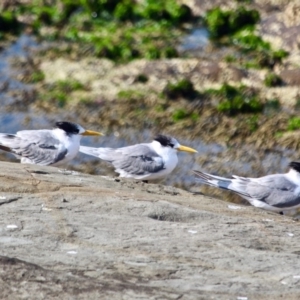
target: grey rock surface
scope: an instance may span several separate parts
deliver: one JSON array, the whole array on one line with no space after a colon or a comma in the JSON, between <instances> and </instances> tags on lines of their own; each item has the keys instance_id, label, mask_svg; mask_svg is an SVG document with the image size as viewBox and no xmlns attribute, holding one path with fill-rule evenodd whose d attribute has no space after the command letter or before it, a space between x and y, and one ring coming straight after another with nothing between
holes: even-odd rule
<instances>
[{"instance_id":1,"label":"grey rock surface","mask_svg":"<svg viewBox=\"0 0 300 300\"><path fill-rule=\"evenodd\" d=\"M0 162L0 185L0 299L209 299L299 299L300 293L300 232L299 223L289 217L277 215L248 206L236 206L226 202L166 186L140 183L107 177L87 175L53 168Z\"/></svg>"}]
</instances>

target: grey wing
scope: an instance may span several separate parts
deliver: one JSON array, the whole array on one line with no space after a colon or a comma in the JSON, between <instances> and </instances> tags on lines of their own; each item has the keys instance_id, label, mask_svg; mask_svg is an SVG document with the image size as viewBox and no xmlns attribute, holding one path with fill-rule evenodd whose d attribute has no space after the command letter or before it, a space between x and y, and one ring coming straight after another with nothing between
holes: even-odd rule
<instances>
[{"instance_id":1,"label":"grey wing","mask_svg":"<svg viewBox=\"0 0 300 300\"><path fill-rule=\"evenodd\" d=\"M16 136L23 140L23 141L27 141L39 145L39 146L47 148L47 147L56 146L60 144L60 141L56 138L53 135L51 130L24 130L16 133Z\"/></svg>"},{"instance_id":2,"label":"grey wing","mask_svg":"<svg viewBox=\"0 0 300 300\"><path fill-rule=\"evenodd\" d=\"M141 144L133 146L121 148L116 151L116 159L112 161L112 163L116 169L120 169L131 174L138 175L143 175L152 174L160 171L166 168L163 159L148 147Z\"/></svg>"},{"instance_id":3,"label":"grey wing","mask_svg":"<svg viewBox=\"0 0 300 300\"><path fill-rule=\"evenodd\" d=\"M271 175L263 177L253 180L249 179L245 192L252 198L254 198L264 202L272 206L280 208L286 208L294 206L300 203L300 193L295 193L297 186L282 175L278 174L279 175Z\"/></svg>"},{"instance_id":4,"label":"grey wing","mask_svg":"<svg viewBox=\"0 0 300 300\"><path fill-rule=\"evenodd\" d=\"M42 165L49 165L54 164L64 159L67 154L67 149L62 149L56 148L53 146L48 145L48 146L43 144L42 147L38 145L34 144L29 144L29 145L21 149L15 150L14 153L15 153L23 158L25 158L29 159L32 163Z\"/></svg>"},{"instance_id":5,"label":"grey wing","mask_svg":"<svg viewBox=\"0 0 300 300\"><path fill-rule=\"evenodd\" d=\"M48 165L56 163L61 160L65 157L67 153L67 148L66 150L57 138L53 137L50 130L38 130L36 131L20 131L15 135L7 135L6 147L10 148L10 151L20 157L28 159L31 163L44 165Z\"/></svg>"}]
</instances>

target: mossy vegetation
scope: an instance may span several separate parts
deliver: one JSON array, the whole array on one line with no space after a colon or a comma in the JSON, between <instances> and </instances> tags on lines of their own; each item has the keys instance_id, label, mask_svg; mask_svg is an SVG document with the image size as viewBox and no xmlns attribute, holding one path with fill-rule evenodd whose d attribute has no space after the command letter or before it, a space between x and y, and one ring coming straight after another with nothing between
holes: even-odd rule
<instances>
[{"instance_id":1,"label":"mossy vegetation","mask_svg":"<svg viewBox=\"0 0 300 300\"><path fill-rule=\"evenodd\" d=\"M55 83L55 88L56 88L66 93L67 93L78 90L84 90L85 88L85 86L80 82L76 80L60 80Z\"/></svg>"},{"instance_id":2,"label":"mossy vegetation","mask_svg":"<svg viewBox=\"0 0 300 300\"><path fill-rule=\"evenodd\" d=\"M262 112L263 108L263 104L259 100L259 98L255 90L249 88L245 86L234 87L228 84L224 84L220 89L210 89L205 92L205 94L210 95L211 99L213 97L218 99L217 109L219 112L223 112L230 115L235 115L239 113L255 113Z\"/></svg>"},{"instance_id":3,"label":"mossy vegetation","mask_svg":"<svg viewBox=\"0 0 300 300\"><path fill-rule=\"evenodd\" d=\"M234 0L238 3L240 3L249 4L254 0Z\"/></svg>"},{"instance_id":4,"label":"mossy vegetation","mask_svg":"<svg viewBox=\"0 0 300 300\"><path fill-rule=\"evenodd\" d=\"M175 83L168 83L166 87L164 88L163 95L169 99L174 100L178 99L179 98L184 98L189 100L193 100L199 95L198 91L196 91L192 82L188 79L185 78Z\"/></svg>"},{"instance_id":5,"label":"mossy vegetation","mask_svg":"<svg viewBox=\"0 0 300 300\"><path fill-rule=\"evenodd\" d=\"M74 80L60 80L56 82L51 84L45 84L42 90L41 92L40 90L39 96L41 99L50 103L55 103L59 107L64 107L69 98L71 92L79 90L87 90L87 88L83 84L78 81Z\"/></svg>"},{"instance_id":6,"label":"mossy vegetation","mask_svg":"<svg viewBox=\"0 0 300 300\"><path fill-rule=\"evenodd\" d=\"M205 18L205 22L212 38L218 39L224 36L231 35L237 32L246 27L253 26L259 21L260 17L258 11L252 9L248 9L243 6L239 6L236 10L229 11L231 10L222 10L221 8L217 7L207 12Z\"/></svg>"},{"instance_id":7,"label":"mossy vegetation","mask_svg":"<svg viewBox=\"0 0 300 300\"><path fill-rule=\"evenodd\" d=\"M228 54L228 56L227 54L224 58L224 60L228 63L236 62L237 60L237 58L233 55Z\"/></svg>"},{"instance_id":8,"label":"mossy vegetation","mask_svg":"<svg viewBox=\"0 0 300 300\"><path fill-rule=\"evenodd\" d=\"M250 131L251 132L253 133L254 132L258 129L259 124L258 123L259 117L258 115L254 115L246 119L246 124L247 124Z\"/></svg>"},{"instance_id":9,"label":"mossy vegetation","mask_svg":"<svg viewBox=\"0 0 300 300\"><path fill-rule=\"evenodd\" d=\"M274 87L282 85L283 81L282 81L281 77L276 74L272 73L268 73L270 74L267 74L264 80L264 82L265 86L270 87Z\"/></svg>"},{"instance_id":10,"label":"mossy vegetation","mask_svg":"<svg viewBox=\"0 0 300 300\"><path fill-rule=\"evenodd\" d=\"M300 110L300 98L298 98L297 97L296 102L294 106L295 110Z\"/></svg>"},{"instance_id":11,"label":"mossy vegetation","mask_svg":"<svg viewBox=\"0 0 300 300\"><path fill-rule=\"evenodd\" d=\"M287 130L291 131L298 130L300 129L300 117L295 117L295 116L291 118L290 118L288 122L287 129Z\"/></svg>"},{"instance_id":12,"label":"mossy vegetation","mask_svg":"<svg viewBox=\"0 0 300 300\"><path fill-rule=\"evenodd\" d=\"M232 43L236 46L239 51L245 55L247 59L243 63L245 67L251 68L273 68L275 64L281 63L284 58L289 54L284 50L272 50L270 43L265 41L259 36L255 33L254 28L249 27L239 31L231 37Z\"/></svg>"},{"instance_id":13,"label":"mossy vegetation","mask_svg":"<svg viewBox=\"0 0 300 300\"><path fill-rule=\"evenodd\" d=\"M118 99L133 101L138 101L144 98L146 96L141 91L130 89L126 90L120 90L118 93Z\"/></svg>"},{"instance_id":14,"label":"mossy vegetation","mask_svg":"<svg viewBox=\"0 0 300 300\"><path fill-rule=\"evenodd\" d=\"M147 75L143 74L138 74L135 79L136 82L142 83L146 83L149 79Z\"/></svg>"},{"instance_id":15,"label":"mossy vegetation","mask_svg":"<svg viewBox=\"0 0 300 300\"><path fill-rule=\"evenodd\" d=\"M276 131L278 132L275 132L274 137L278 139L282 137L283 137L284 133L285 132L280 131Z\"/></svg>"},{"instance_id":16,"label":"mossy vegetation","mask_svg":"<svg viewBox=\"0 0 300 300\"><path fill-rule=\"evenodd\" d=\"M42 71L38 70L34 71L31 75L30 82L32 83L36 83L44 80L45 79L45 75Z\"/></svg>"},{"instance_id":17,"label":"mossy vegetation","mask_svg":"<svg viewBox=\"0 0 300 300\"><path fill-rule=\"evenodd\" d=\"M174 122L177 122L188 117L188 112L184 109L179 109L177 110L173 113L172 118Z\"/></svg>"},{"instance_id":18,"label":"mossy vegetation","mask_svg":"<svg viewBox=\"0 0 300 300\"><path fill-rule=\"evenodd\" d=\"M273 68L276 63L280 63L288 54L285 50L273 50L269 42L263 40L256 32L256 25L260 18L258 11L252 9L248 9L243 6L239 6L236 10L223 10L218 7L208 11L204 19L210 34L211 39L219 43L227 45L232 45L236 47L238 51L245 55L243 60L238 62L249 68ZM227 62L230 58L226 57L225 59Z\"/></svg>"},{"instance_id":19,"label":"mossy vegetation","mask_svg":"<svg viewBox=\"0 0 300 300\"><path fill-rule=\"evenodd\" d=\"M188 112L187 110L183 109L176 109L172 115L172 120L176 123L180 121L185 119L189 119L193 121L197 121L199 119L199 115L197 113L193 112Z\"/></svg>"},{"instance_id":20,"label":"mossy vegetation","mask_svg":"<svg viewBox=\"0 0 300 300\"><path fill-rule=\"evenodd\" d=\"M281 106L280 101L277 99L270 99L269 101L268 99L264 105L264 112L268 114L268 113L277 112L280 110Z\"/></svg>"},{"instance_id":21,"label":"mossy vegetation","mask_svg":"<svg viewBox=\"0 0 300 300\"><path fill-rule=\"evenodd\" d=\"M92 48L93 54L99 57L106 57L119 62L123 62L137 58L143 57L149 59L170 58L178 56L176 45L181 35L185 33L184 24L194 22L195 20L189 7L180 3L176 0L167 0L163 1L149 0L140 1L130 0L76 0L72 1L68 0L54 1L51 6L46 0L36 0L31 2L19 5L16 14L29 17L29 24L37 34L44 38L54 40L59 39L82 43ZM49 30L40 30L44 28L49 28Z\"/></svg>"},{"instance_id":22,"label":"mossy vegetation","mask_svg":"<svg viewBox=\"0 0 300 300\"><path fill-rule=\"evenodd\" d=\"M15 12L6 10L7 11L0 11L0 33L7 33L18 34L20 31L21 27L21 23L17 20L17 16Z\"/></svg>"}]
</instances>

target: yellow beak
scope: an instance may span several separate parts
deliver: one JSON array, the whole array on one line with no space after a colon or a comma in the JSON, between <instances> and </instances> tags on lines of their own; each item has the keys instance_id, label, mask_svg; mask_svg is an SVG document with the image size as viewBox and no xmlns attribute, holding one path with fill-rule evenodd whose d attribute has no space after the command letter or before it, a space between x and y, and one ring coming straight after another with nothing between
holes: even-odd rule
<instances>
[{"instance_id":1,"label":"yellow beak","mask_svg":"<svg viewBox=\"0 0 300 300\"><path fill-rule=\"evenodd\" d=\"M192 148L180 145L177 149L177 150L182 151L193 153L197 153L197 150L196 150Z\"/></svg>"},{"instance_id":2,"label":"yellow beak","mask_svg":"<svg viewBox=\"0 0 300 300\"><path fill-rule=\"evenodd\" d=\"M102 136L105 135L99 132L88 130L86 130L86 131L81 134L81 135L86 136Z\"/></svg>"}]
</instances>

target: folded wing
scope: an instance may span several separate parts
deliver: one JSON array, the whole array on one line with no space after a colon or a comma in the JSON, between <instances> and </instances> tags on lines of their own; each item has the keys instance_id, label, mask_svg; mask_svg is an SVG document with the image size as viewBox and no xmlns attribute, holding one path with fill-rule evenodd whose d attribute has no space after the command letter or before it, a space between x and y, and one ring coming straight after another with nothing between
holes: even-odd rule
<instances>
[{"instance_id":1,"label":"folded wing","mask_svg":"<svg viewBox=\"0 0 300 300\"><path fill-rule=\"evenodd\" d=\"M40 130L36 131L19 131L16 135L8 134L0 134L0 149L10 152L21 158L23 163L24 162L43 165L48 165L56 163L61 160L67 155L67 151L61 143L53 136L49 130Z\"/></svg>"},{"instance_id":2,"label":"folded wing","mask_svg":"<svg viewBox=\"0 0 300 300\"><path fill-rule=\"evenodd\" d=\"M152 150L148 146L144 144L135 145L116 149L108 148L96 148L81 146L80 148L80 152L94 156L98 157L103 160L112 163L118 173L126 172L132 175L136 175L141 176L158 172L165 168L163 159Z\"/></svg>"},{"instance_id":3,"label":"folded wing","mask_svg":"<svg viewBox=\"0 0 300 300\"><path fill-rule=\"evenodd\" d=\"M229 179L213 175L198 171L193 171L196 175L196 181L202 183L224 189L233 191L249 201L256 200L263 202L271 206L284 209L299 205L300 201L300 190L297 185L292 182L282 174L278 174L270 175L258 178L247 178L234 175Z\"/></svg>"}]
</instances>

